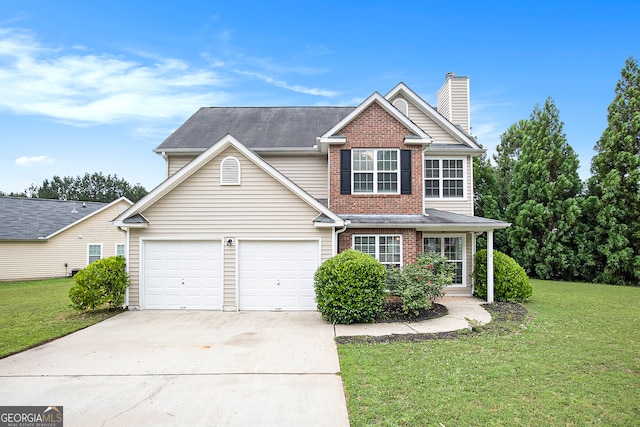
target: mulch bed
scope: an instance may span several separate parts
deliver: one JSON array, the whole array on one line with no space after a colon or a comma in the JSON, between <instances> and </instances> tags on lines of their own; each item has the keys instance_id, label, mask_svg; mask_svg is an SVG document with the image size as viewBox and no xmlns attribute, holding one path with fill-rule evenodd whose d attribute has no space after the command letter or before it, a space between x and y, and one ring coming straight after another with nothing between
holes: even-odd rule
<instances>
[{"instance_id":1,"label":"mulch bed","mask_svg":"<svg viewBox=\"0 0 640 427\"><path fill-rule=\"evenodd\" d=\"M427 340L456 339L462 334L467 335L476 331L475 327L473 330L454 331L434 333L422 333L398 334L379 336L342 336L334 338L338 344L362 343L414 342ZM497 326L502 322L519 322L527 325L531 318L527 316L528 310L519 303L507 302L497 302L489 304L482 304L484 308L491 313L492 317L491 325L499 332L512 332L512 328ZM384 316L376 319L374 323L411 322L422 321L444 316L448 314L446 307L440 304L434 304L430 310L421 310L418 317L411 317L404 314L398 304L388 303Z\"/></svg>"}]
</instances>

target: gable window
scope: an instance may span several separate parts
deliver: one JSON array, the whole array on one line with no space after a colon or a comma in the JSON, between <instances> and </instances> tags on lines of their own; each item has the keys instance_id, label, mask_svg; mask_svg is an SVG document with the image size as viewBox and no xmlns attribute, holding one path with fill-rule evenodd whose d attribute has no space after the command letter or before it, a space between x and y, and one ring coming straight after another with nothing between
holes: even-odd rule
<instances>
[{"instance_id":1,"label":"gable window","mask_svg":"<svg viewBox=\"0 0 640 427\"><path fill-rule=\"evenodd\" d=\"M464 198L464 159L443 159L425 158L423 171L424 177L424 184L425 198Z\"/></svg>"},{"instance_id":2,"label":"gable window","mask_svg":"<svg viewBox=\"0 0 640 427\"><path fill-rule=\"evenodd\" d=\"M390 194L399 194L399 150L375 149L354 149L352 152L352 173L353 193Z\"/></svg>"},{"instance_id":3,"label":"gable window","mask_svg":"<svg viewBox=\"0 0 640 427\"><path fill-rule=\"evenodd\" d=\"M240 163L238 159L234 157L226 157L221 161L220 168L220 185L240 185Z\"/></svg>"},{"instance_id":4,"label":"gable window","mask_svg":"<svg viewBox=\"0 0 640 427\"><path fill-rule=\"evenodd\" d=\"M464 273L465 269L464 254L464 240L463 236L428 236L423 238L423 253L433 252L445 257L450 263L454 263L456 267L452 284L452 286L464 286Z\"/></svg>"},{"instance_id":5,"label":"gable window","mask_svg":"<svg viewBox=\"0 0 640 427\"><path fill-rule=\"evenodd\" d=\"M89 264L102 258L102 244L89 244L88 247L88 264Z\"/></svg>"},{"instance_id":6,"label":"gable window","mask_svg":"<svg viewBox=\"0 0 640 427\"><path fill-rule=\"evenodd\" d=\"M401 235L353 235L353 248L362 252L368 253L375 258L381 263L388 266L394 266L399 267L401 264Z\"/></svg>"}]
</instances>

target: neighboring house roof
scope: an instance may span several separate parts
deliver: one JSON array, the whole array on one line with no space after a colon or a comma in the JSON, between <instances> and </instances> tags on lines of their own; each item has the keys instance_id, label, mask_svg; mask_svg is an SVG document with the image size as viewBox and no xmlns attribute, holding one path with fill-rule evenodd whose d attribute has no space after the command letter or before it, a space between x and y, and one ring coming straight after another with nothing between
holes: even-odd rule
<instances>
[{"instance_id":1,"label":"neighboring house roof","mask_svg":"<svg viewBox=\"0 0 640 427\"><path fill-rule=\"evenodd\" d=\"M6 197L0 197L0 241L37 241L46 240L74 225L89 218L112 205L123 200L131 204L129 200L123 197L111 203L74 201L66 201L50 199Z\"/></svg>"},{"instance_id":2,"label":"neighboring house roof","mask_svg":"<svg viewBox=\"0 0 640 427\"><path fill-rule=\"evenodd\" d=\"M227 134L188 164L172 175L114 220L115 225L134 228L146 227L148 221L142 216L143 212L192 175L228 147L232 146L247 158L281 184L299 197L309 205L316 209L319 214L323 215L327 220L315 221L316 227L337 226L343 226L342 219L269 164L237 140L234 136Z\"/></svg>"},{"instance_id":3,"label":"neighboring house roof","mask_svg":"<svg viewBox=\"0 0 640 427\"><path fill-rule=\"evenodd\" d=\"M423 228L454 231L483 231L489 229L496 229L507 228L510 224L502 221L474 216L463 215L431 208L427 208L424 215L419 214L401 215L355 214L339 214L339 216L347 222L350 228L366 227L383 228Z\"/></svg>"},{"instance_id":4,"label":"neighboring house roof","mask_svg":"<svg viewBox=\"0 0 640 427\"><path fill-rule=\"evenodd\" d=\"M226 135L231 134L253 151L268 150L290 150L303 149L312 150L317 143L316 138L324 133L354 110L356 107L202 107L153 151L158 153L167 152L201 152L212 146Z\"/></svg>"}]
</instances>

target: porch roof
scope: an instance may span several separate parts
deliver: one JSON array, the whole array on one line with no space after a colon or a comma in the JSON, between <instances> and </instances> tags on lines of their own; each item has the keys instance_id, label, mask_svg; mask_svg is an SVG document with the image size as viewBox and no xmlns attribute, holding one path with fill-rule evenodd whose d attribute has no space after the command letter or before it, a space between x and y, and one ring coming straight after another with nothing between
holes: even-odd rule
<instances>
[{"instance_id":1,"label":"porch roof","mask_svg":"<svg viewBox=\"0 0 640 427\"><path fill-rule=\"evenodd\" d=\"M507 228L510 224L502 221L475 216L463 215L431 208L427 208L424 215L420 214L344 214L338 214L343 219L349 222L348 228L415 228L420 230L455 231L484 231Z\"/></svg>"}]
</instances>

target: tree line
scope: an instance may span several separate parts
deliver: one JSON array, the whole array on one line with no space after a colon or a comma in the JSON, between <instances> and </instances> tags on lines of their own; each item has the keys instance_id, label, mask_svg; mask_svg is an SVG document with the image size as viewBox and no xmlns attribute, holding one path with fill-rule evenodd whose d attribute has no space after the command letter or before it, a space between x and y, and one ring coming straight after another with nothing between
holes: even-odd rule
<instances>
[{"instance_id":1,"label":"tree line","mask_svg":"<svg viewBox=\"0 0 640 427\"><path fill-rule=\"evenodd\" d=\"M45 179L40 186L33 184L22 193L6 193L0 192L0 196L27 197L49 199L104 202L109 203L121 197L125 197L135 203L147 194L147 190L140 184L131 185L125 180L115 175L103 175L101 171L93 174L87 173L83 176L69 176L61 177L56 175L51 180Z\"/></svg>"},{"instance_id":2,"label":"tree line","mask_svg":"<svg viewBox=\"0 0 640 427\"><path fill-rule=\"evenodd\" d=\"M485 155L474 160L475 214L512 223L508 229L496 231L494 242L496 249L511 255L531 276L543 279L574 280L636 286L640 285L640 75L637 59L628 57L615 88L615 96L608 108L608 125L595 145L596 152L591 162L591 176L583 183L578 174L578 156L568 142L553 99L549 97L542 106L536 104L529 118L513 124L501 135L500 142L491 160ZM487 244L482 238L478 243L480 249Z\"/></svg>"}]
</instances>

